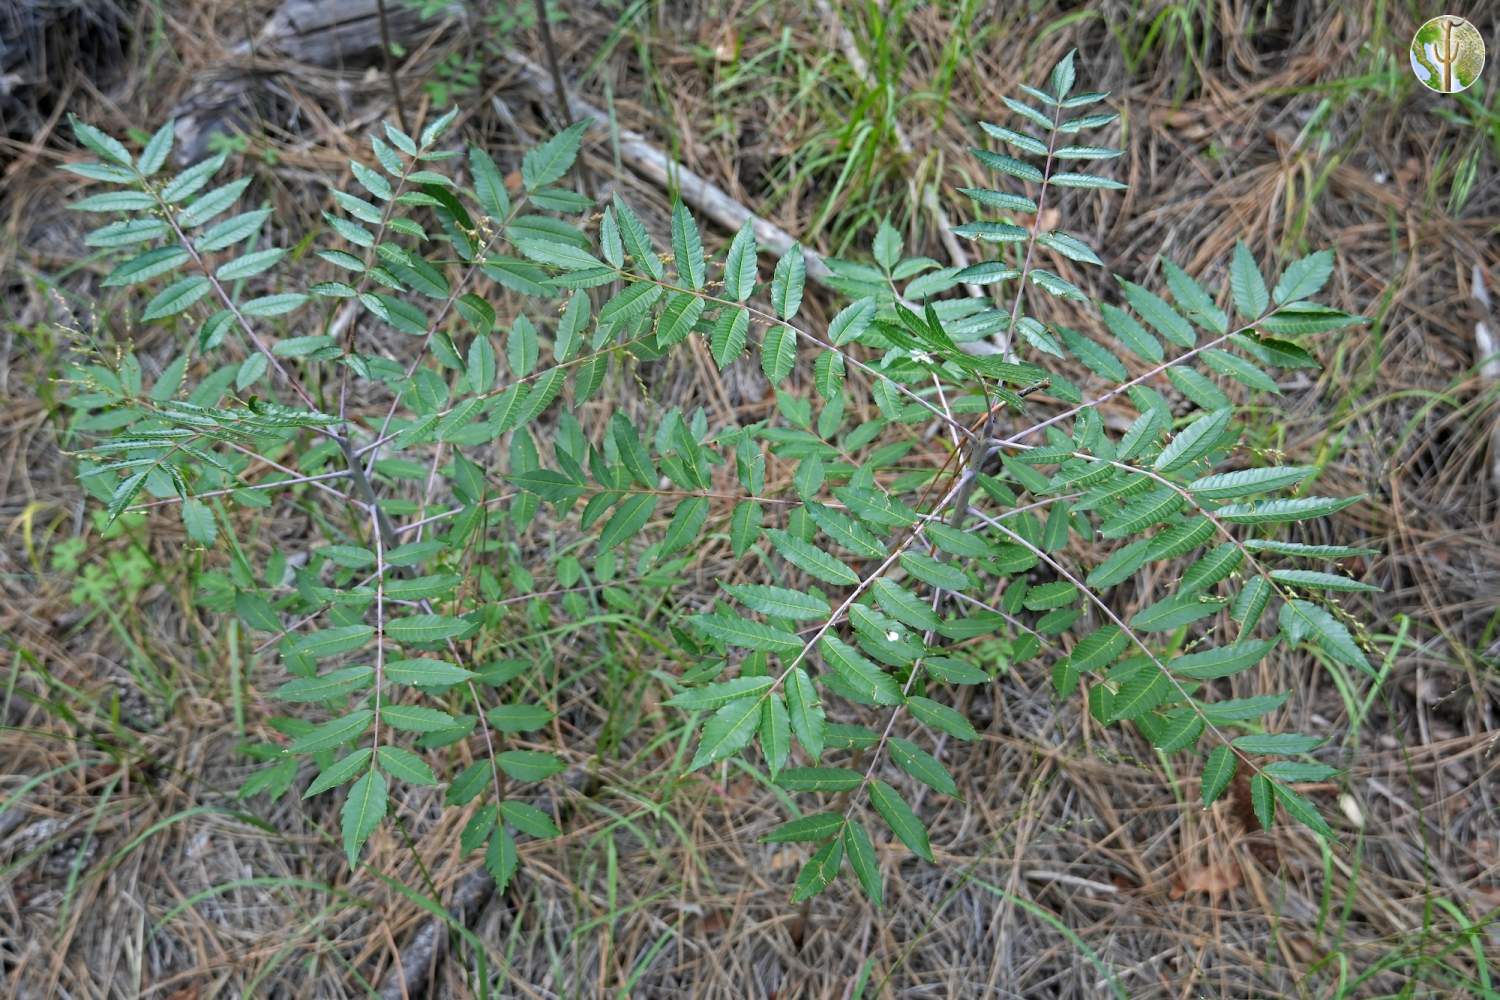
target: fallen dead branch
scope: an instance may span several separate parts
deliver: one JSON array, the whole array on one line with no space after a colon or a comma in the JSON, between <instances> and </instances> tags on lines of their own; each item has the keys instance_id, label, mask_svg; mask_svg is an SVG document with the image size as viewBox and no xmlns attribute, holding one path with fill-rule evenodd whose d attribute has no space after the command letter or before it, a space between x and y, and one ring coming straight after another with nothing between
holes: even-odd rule
<instances>
[{"instance_id":1,"label":"fallen dead branch","mask_svg":"<svg viewBox=\"0 0 1500 1000\"><path fill-rule=\"evenodd\" d=\"M603 110L571 93L567 97L567 104L574 120L590 119L616 132L620 159L645 178L665 189L675 184L684 202L730 231L738 230L748 221L753 225L757 243L775 254L783 254L798 243L793 236L774 224L756 215L714 183L673 160L638 132L623 128L614 129L610 116ZM540 95L555 99L557 89L547 71L522 54L508 51L503 57L526 85ZM831 272L820 254L804 246L802 250L808 278L825 284Z\"/></svg>"}]
</instances>

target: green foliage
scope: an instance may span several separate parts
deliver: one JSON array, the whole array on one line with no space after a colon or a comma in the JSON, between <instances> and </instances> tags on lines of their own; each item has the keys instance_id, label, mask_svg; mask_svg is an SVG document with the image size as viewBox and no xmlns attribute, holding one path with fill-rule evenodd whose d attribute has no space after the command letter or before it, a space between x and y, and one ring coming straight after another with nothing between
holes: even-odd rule
<instances>
[{"instance_id":1,"label":"green foliage","mask_svg":"<svg viewBox=\"0 0 1500 1000\"><path fill-rule=\"evenodd\" d=\"M168 126L139 155L81 122L74 133L101 161L69 168L110 188L74 206L115 217L87 238L123 256L104 284L140 292L142 321L172 323L186 347L149 390L134 357L77 371L74 430L89 441L78 472L112 520L150 498L178 505L190 544L225 548L228 569L213 575L204 600L276 645L288 675L275 697L309 705L316 720L282 719L286 748L259 749L283 775L294 758L311 761L308 795L346 786L342 840L352 864L408 784L447 783L447 802L475 808L462 840L502 883L517 869L515 835L555 836L554 820L505 790L559 774L542 665L515 651L500 594L513 589L539 623L586 610L566 597L555 611L508 538L574 517L587 544L556 566L564 588L588 572L606 582L629 560L646 576L718 530L758 576L678 615L671 633L683 666L669 701L702 729L687 771L758 753L780 789L825 802L769 839L812 844L792 897L820 893L845 865L877 906L883 895L882 868L864 819L930 861L917 784L951 797L958 787L933 749L982 738L948 692L1045 659L1059 697L1081 696L1100 723L1130 726L1161 753L1204 753L1202 800L1211 804L1243 768L1263 823L1277 808L1326 837L1327 824L1288 784L1328 770L1304 759L1318 741L1269 729L1285 693L1231 699L1222 681L1297 643L1362 670L1369 667L1347 615L1314 595L1371 588L1330 570L1266 565L1269 557L1334 561L1366 551L1256 537L1271 526L1330 515L1355 500L1300 493L1316 467L1253 465L1218 377L1274 393L1274 369L1316 364L1295 338L1359 322L1311 299L1332 275L1331 254L1296 260L1269 286L1247 249L1238 245L1216 290L1162 260L1166 296L1125 280L1086 331L1048 325L1031 314L1029 296L1096 305L1078 283L1103 259L1076 234L1039 230L1040 208L1066 188L1090 198L1123 187L1096 168L1118 152L1080 139L1116 116L1087 110L1107 95L1075 93L1072 55L1009 107L1016 121L983 129L1010 151L974 150L1003 184L964 193L999 216L956 227L992 256L961 270L903 256L899 233L881 225L870 263L833 259L828 284L850 300L824 330L799 320L808 272L796 246L763 272L749 225L712 256L688 208L673 206L667 255L619 196L591 223L592 204L562 185L585 136L578 124L524 154L517 191L486 152L439 147L452 111L414 137L386 124L318 238L329 279L295 291L277 276L292 248L269 245L264 208L230 215L248 182L216 182L224 155L167 177ZM703 410L633 420L624 407L593 428L575 415L615 367L672 352L697 336L721 369L752 349L778 395L780 421L713 428ZM297 566L282 552L253 567L229 513L261 517L277 493L305 508L331 501L341 516L315 519L325 535ZM362 329L409 334L417 346L404 366L372 349ZM1136 596L1127 622L1105 594L1145 571L1165 592ZM955 447L950 459L923 465L920 430L935 420ZM1080 386L1039 362L1069 355L1093 374ZM767 496L769 462L795 469L787 494ZM1064 563L1076 540L1103 546L1091 568ZM868 392L880 416L850 428L850 405ZM532 304L503 323L494 297L505 291ZM1123 433L1105 427L1103 402L1135 412ZM997 300L947 295L968 282L1006 293ZM476 763L445 772L454 744L470 746ZM1164 372L1187 400L1175 406L1152 386Z\"/></svg>"}]
</instances>

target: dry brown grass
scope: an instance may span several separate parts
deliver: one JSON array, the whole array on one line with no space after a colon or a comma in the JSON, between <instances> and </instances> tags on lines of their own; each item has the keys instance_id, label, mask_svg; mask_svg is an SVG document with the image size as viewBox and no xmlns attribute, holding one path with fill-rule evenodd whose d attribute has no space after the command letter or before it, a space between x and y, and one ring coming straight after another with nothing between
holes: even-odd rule
<instances>
[{"instance_id":1,"label":"dry brown grass","mask_svg":"<svg viewBox=\"0 0 1500 1000\"><path fill-rule=\"evenodd\" d=\"M1083 73L1125 112L1124 197L1075 196L1061 204L1062 226L1092 239L1120 275L1151 282L1160 252L1213 279L1238 237L1265 259L1309 245L1337 248L1334 303L1377 318L1372 328L1317 339L1325 367L1261 413L1262 439L1296 461L1325 463L1328 489L1369 493L1368 501L1306 531L1303 541L1363 540L1382 551L1365 569L1386 593L1346 605L1374 636L1406 636L1359 729L1329 672L1305 655L1283 650L1248 686L1295 691L1282 724L1341 744L1346 777L1308 791L1342 832L1328 853L1303 829L1257 831L1237 793L1210 811L1198 810L1196 775L1169 774L1142 744L1052 700L1043 665L1023 664L967 703L983 742L943 749L964 801L922 800L939 865L886 849L887 909L877 913L844 883L803 911L786 905L801 850L757 842L786 812L768 790L733 769L679 783L668 778L678 723L639 675L634 707L603 704L610 686L592 674L566 689L566 740L590 792L559 790L570 818L564 838L524 850L521 878L474 923L505 996L846 997L868 969L864 996L1104 996L1111 976L1128 996L1457 996L1500 951L1500 827L1496 777L1500 703L1500 486L1488 474L1500 389L1477 376L1469 268L1500 288L1497 100L1468 125L1405 75L1403 45L1418 19L1379 3L1267 5L1221 0L1192 7L1197 49L1157 39L1129 72L1112 28L1138 40L1157 11L1106 1L1063 30L1047 31L1058 10L1023 15L997 3L960 28L941 7L910 12L902 91L930 92L955 30L972 36L941 126L921 100L901 111L920 163L882 152L886 181L836 202L834 218L860 198L898 207L935 176L958 217L973 121L1075 44L1085 56ZM241 721L232 698L234 638L193 603L176 521L157 518L132 541L162 567L113 623L93 606L75 604L49 553L88 523L59 438L56 365L70 349L43 279L86 294L99 274L75 263L80 226L62 210L59 120L67 107L114 131L156 123L207 74L233 77L223 57L267 3L164 4L123 17L126 61L106 83L53 62L33 121L0 127L3 304L0 649L6 713L0 737L0 992L19 997L357 996L381 980L425 913L367 871L349 873L336 843L334 800L234 801L250 762L234 750L242 735L269 737L271 658L247 661ZM796 234L811 229L836 174L814 173L768 192L786 155L831 141L819 104L839 105L850 85L829 29L793 3L652 4L627 24L578 3L558 32L571 80L692 166ZM366 125L390 110L379 75L281 63L254 112L274 165L250 157L290 234L307 231ZM474 863L455 848L463 819L414 791L372 846L373 869L443 900ZM720 390L707 357L639 373L652 398L752 420L773 407L749 366ZM492 70L463 125L503 158L549 127L549 112ZM730 84L716 45L789 72L828 59L829 92L797 103ZM666 195L616 173L604 141L591 148L589 170L624 187L650 223L666 219ZM409 113L422 118L419 74L474 38L450 31L412 57ZM472 996L472 949L462 944L434 976L434 996ZM727 548L706 550L690 572L704 589L739 572ZM111 331L149 360L171 356L169 335L148 328ZM612 712L633 727L614 755L589 756ZM556 647L564 675L599 653L596 638ZM308 525L291 517L256 546L296 545ZM908 240L941 258L944 249L919 211ZM1449 205L1455 177L1472 156L1477 176L1461 206ZM650 670L654 653L625 636L611 651ZM1362 985L1340 987L1383 961L1391 966ZM1371 50L1397 53L1387 71ZM1458 914L1481 929L1457 935Z\"/></svg>"}]
</instances>

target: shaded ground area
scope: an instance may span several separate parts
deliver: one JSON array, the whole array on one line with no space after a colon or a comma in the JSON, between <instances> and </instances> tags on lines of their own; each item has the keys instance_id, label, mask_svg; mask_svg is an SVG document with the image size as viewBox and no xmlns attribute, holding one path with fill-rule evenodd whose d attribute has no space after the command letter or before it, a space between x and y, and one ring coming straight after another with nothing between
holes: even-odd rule
<instances>
[{"instance_id":1,"label":"shaded ground area","mask_svg":"<svg viewBox=\"0 0 1500 1000\"><path fill-rule=\"evenodd\" d=\"M508 996L1102 996L1485 996L1500 949L1500 824L1496 784L1500 646L1500 387L1481 372L1473 273L1500 288L1497 69L1465 96L1433 95L1411 77L1404 50L1422 15L1386 4L1161 4L899 5L885 12L766 3L562 5L554 29L569 85L811 246L854 257L888 213L916 249L947 259L921 193L931 183L955 218L968 211L956 189L983 181L965 150L1011 94L1077 45L1085 84L1115 91L1124 196L1072 193L1056 207L1061 227L1087 236L1118 274L1154 286L1162 253L1217 287L1236 238L1265 260L1336 247L1332 301L1375 320L1367 329L1313 339L1325 370L1292 383L1254 418L1258 446L1295 464L1322 464L1327 492L1364 492L1369 499L1297 537L1378 547L1364 575L1386 592L1347 601L1381 670L1378 685L1304 653L1280 652L1236 693L1292 689L1284 726L1327 736L1341 779L1306 789L1341 831L1328 850L1303 828L1257 830L1241 788L1208 812L1197 807L1198 781L1050 694L1044 664L1020 664L965 706L984 740L942 749L964 801L922 800L939 865L883 849L888 905L877 913L845 883L801 909L786 904L803 851L758 840L787 816L784 803L745 769L677 778L686 735L650 672L679 669L640 634L592 628L549 633L541 688L555 693L561 727L541 744L568 753L579 781L553 789L566 836L526 848L519 880L473 924L498 992ZM185 331L121 325L108 310L79 308L104 271L83 252L80 221L63 209L66 109L119 133L154 126L179 106L246 131L238 153L292 241L312 230L369 125L392 111L378 57L320 69L244 42L273 4L162 4L57 6L43 62L15 69L0 137L3 482L0 492L0 670L5 690L0 789L0 983L17 997L358 996L382 982L426 912L412 894L444 900L473 864L456 847L465 817L412 790L394 827L372 841L371 869L349 872L337 842L337 798L235 798L252 764L238 745L272 738L274 658L194 602L194 574L223 556L189 549L175 518L136 518L105 534L70 476L58 371L77 352L129 346L158 365ZM507 9L456 27L435 14L401 56L405 113L458 102L463 134L514 166L524 145L557 127L553 104L514 84L503 51L542 54L531 20ZM769 418L775 406L752 361L721 385L705 357L613 376L642 380L654 405L705 406L714 420ZM663 234L669 195L617 166L608 135L594 135L586 159L594 182L621 190ZM747 571L716 538L681 575L701 595ZM457 938L430 994L477 994L474 948ZM312 522L292 511L257 548L296 550ZM842 51L836 23L846 25L870 67L864 79ZM644 587L633 610L647 615L669 589ZM1471 17L1491 44L1500 36L1495 15ZM589 428L608 418L597 402L579 414Z\"/></svg>"}]
</instances>

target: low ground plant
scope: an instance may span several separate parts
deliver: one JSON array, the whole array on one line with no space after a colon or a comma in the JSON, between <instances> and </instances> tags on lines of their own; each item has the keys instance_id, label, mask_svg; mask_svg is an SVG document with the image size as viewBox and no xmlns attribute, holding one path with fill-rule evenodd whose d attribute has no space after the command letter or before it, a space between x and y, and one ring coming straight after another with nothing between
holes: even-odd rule
<instances>
[{"instance_id":1,"label":"low ground plant","mask_svg":"<svg viewBox=\"0 0 1500 1000\"><path fill-rule=\"evenodd\" d=\"M1155 753L1197 759L1198 801L1211 805L1239 777L1262 825L1282 814L1328 837L1327 823L1294 785L1330 778L1317 735L1282 732L1273 723L1290 692L1259 689L1256 665L1307 644L1343 667L1371 670L1339 593L1370 589L1336 568L1369 550L1289 539L1285 529L1358 502L1319 494L1317 466L1293 466L1244 440L1227 384L1276 395L1284 371L1318 367L1298 338L1362 322L1316 300L1335 267L1328 251L1294 260L1274 275L1243 246L1200 279L1162 258L1159 288L1105 280L1104 249L1041 222L1060 197L1110 197L1113 150L1089 138L1115 121L1102 93L1081 91L1070 54L1040 87L1024 87L973 154L998 183L964 192L982 218L955 227L984 258L963 270L904 255L900 235L881 225L866 256L829 262L840 308L825 326L803 316L807 266L800 247L765 261L750 225L709 256L695 215L678 202L661 243L621 196L601 207L567 185L587 129L575 124L525 154L512 177L484 150L453 139L451 111L413 136L390 124L370 135L320 232L288 232L251 195L252 177L224 180L227 152L171 174L171 122L137 152L79 120L74 134L98 159L65 167L96 186L73 207L103 218L86 243L119 258L100 287L117 330L132 322L172 324L181 350L154 376L130 351L92 342L67 381L79 477L111 521L132 510L179 517L189 544L214 550L217 568L199 577L199 601L254 633L278 658L254 668L289 710L273 723L283 739L246 748L264 762L245 794L342 794L342 842L353 865L405 786L443 785L446 805L471 810L461 841L503 886L517 870L517 837L554 837L559 825L529 788L565 771L552 675L518 638L556 627L639 628L637 587L672 579L705 545L728 545L751 582L723 582L714 596L667 588L672 628L649 635L681 668L654 677L697 735L671 758L681 775L731 760L785 790L789 819L770 839L810 844L792 898L809 899L846 867L877 905L884 895L875 839L890 836L931 862L921 788L954 796L950 767L960 744L980 738L961 693L1006 671L1046 672L1058 699L1082 698L1096 723L1132 727ZM718 426L706 410L624 405L645 365L696 349L724 370L750 352L776 396L771 419ZM247 542L293 511L311 526L307 547L258 557ZM1079 329L1034 318L1035 296L1064 300ZM381 351L387 328L409 336L409 350ZM1080 384L1058 370L1066 358L1090 373Z\"/></svg>"}]
</instances>

